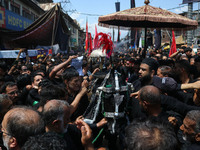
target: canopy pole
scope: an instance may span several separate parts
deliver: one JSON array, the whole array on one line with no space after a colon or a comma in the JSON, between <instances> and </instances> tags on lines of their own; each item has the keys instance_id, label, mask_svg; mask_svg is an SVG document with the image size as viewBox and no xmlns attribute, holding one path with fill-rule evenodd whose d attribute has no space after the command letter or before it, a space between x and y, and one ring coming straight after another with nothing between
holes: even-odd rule
<instances>
[{"instance_id":1,"label":"canopy pole","mask_svg":"<svg viewBox=\"0 0 200 150\"><path fill-rule=\"evenodd\" d=\"M55 40L56 33L58 28L58 24L60 21L60 7L56 7L56 11L54 15L56 15L54 17L54 21L52 35L52 39L51 46L53 50L53 47ZM59 17L58 19L56 18Z\"/></svg>"},{"instance_id":2,"label":"canopy pole","mask_svg":"<svg viewBox=\"0 0 200 150\"><path fill-rule=\"evenodd\" d=\"M142 53L142 57L145 58L146 57L147 45L147 27L145 27L145 33L144 46L144 52Z\"/></svg>"},{"instance_id":3,"label":"canopy pole","mask_svg":"<svg viewBox=\"0 0 200 150\"><path fill-rule=\"evenodd\" d=\"M51 47L53 47L53 45L55 38L55 31L56 17L56 13L54 17L54 22L53 26L52 35Z\"/></svg>"}]
</instances>

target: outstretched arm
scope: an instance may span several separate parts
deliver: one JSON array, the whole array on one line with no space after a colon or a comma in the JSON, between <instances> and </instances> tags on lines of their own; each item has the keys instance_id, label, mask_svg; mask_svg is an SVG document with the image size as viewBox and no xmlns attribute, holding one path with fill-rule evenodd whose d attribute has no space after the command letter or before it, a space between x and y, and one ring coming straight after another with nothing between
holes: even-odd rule
<instances>
[{"instance_id":1,"label":"outstretched arm","mask_svg":"<svg viewBox=\"0 0 200 150\"><path fill-rule=\"evenodd\" d=\"M180 50L174 53L170 56L170 58L174 58L176 56L180 53L183 53L184 51L185 50L181 49Z\"/></svg>"},{"instance_id":2,"label":"outstretched arm","mask_svg":"<svg viewBox=\"0 0 200 150\"><path fill-rule=\"evenodd\" d=\"M16 61L18 61L22 52L26 49L25 48L21 48L19 51L18 55L16 59Z\"/></svg>"},{"instance_id":3,"label":"outstretched arm","mask_svg":"<svg viewBox=\"0 0 200 150\"><path fill-rule=\"evenodd\" d=\"M48 55L46 55L42 62L43 63L45 63L48 57L49 57L49 53Z\"/></svg>"},{"instance_id":4,"label":"outstretched arm","mask_svg":"<svg viewBox=\"0 0 200 150\"><path fill-rule=\"evenodd\" d=\"M181 90L190 89L200 89L200 81L197 81L193 83L181 84Z\"/></svg>"},{"instance_id":5,"label":"outstretched arm","mask_svg":"<svg viewBox=\"0 0 200 150\"><path fill-rule=\"evenodd\" d=\"M82 86L80 91L76 96L72 103L70 105L71 108L70 111L71 116L75 111L76 110L81 99L87 92L88 82L89 81L85 80L82 82Z\"/></svg>"},{"instance_id":6,"label":"outstretched arm","mask_svg":"<svg viewBox=\"0 0 200 150\"><path fill-rule=\"evenodd\" d=\"M16 68L16 64L14 64L10 69L8 72L8 75L11 75Z\"/></svg>"},{"instance_id":7,"label":"outstretched arm","mask_svg":"<svg viewBox=\"0 0 200 150\"><path fill-rule=\"evenodd\" d=\"M52 71L50 72L49 77L51 79L53 79L58 71L59 71L67 65L72 59L77 58L77 56L75 55L73 56L71 56L68 58L69 59L64 62L54 67Z\"/></svg>"},{"instance_id":8,"label":"outstretched arm","mask_svg":"<svg viewBox=\"0 0 200 150\"><path fill-rule=\"evenodd\" d=\"M98 68L97 67L89 77L90 82L93 78L93 75L97 72L101 70Z\"/></svg>"}]
</instances>

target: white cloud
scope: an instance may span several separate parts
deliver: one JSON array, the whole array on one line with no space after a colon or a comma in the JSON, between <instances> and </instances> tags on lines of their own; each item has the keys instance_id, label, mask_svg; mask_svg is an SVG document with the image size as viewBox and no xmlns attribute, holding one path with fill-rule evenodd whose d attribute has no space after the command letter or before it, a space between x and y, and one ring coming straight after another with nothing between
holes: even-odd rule
<instances>
[{"instance_id":1,"label":"white cloud","mask_svg":"<svg viewBox=\"0 0 200 150\"><path fill-rule=\"evenodd\" d=\"M188 6L187 5L185 6L174 10L174 12L178 14L188 11Z\"/></svg>"},{"instance_id":2,"label":"white cloud","mask_svg":"<svg viewBox=\"0 0 200 150\"><path fill-rule=\"evenodd\" d=\"M81 27L82 27L83 22L84 24L84 19L81 19L78 21Z\"/></svg>"},{"instance_id":3,"label":"white cloud","mask_svg":"<svg viewBox=\"0 0 200 150\"><path fill-rule=\"evenodd\" d=\"M185 6L180 9L183 11L188 11L188 6Z\"/></svg>"},{"instance_id":4,"label":"white cloud","mask_svg":"<svg viewBox=\"0 0 200 150\"><path fill-rule=\"evenodd\" d=\"M80 14L81 13L76 12L71 15L69 16L74 19L75 19L79 18Z\"/></svg>"}]
</instances>

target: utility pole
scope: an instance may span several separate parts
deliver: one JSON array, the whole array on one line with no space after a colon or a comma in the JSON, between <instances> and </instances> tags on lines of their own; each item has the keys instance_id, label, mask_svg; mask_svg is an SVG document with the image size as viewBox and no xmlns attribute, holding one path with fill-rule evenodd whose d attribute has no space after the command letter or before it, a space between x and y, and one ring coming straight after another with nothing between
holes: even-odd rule
<instances>
[{"instance_id":1,"label":"utility pole","mask_svg":"<svg viewBox=\"0 0 200 150\"><path fill-rule=\"evenodd\" d=\"M192 40L193 36L192 38L193 32L192 30L188 31L187 32L187 46L192 46ZM188 18L191 19L192 19L193 5L192 1L191 3L188 3Z\"/></svg>"}]
</instances>

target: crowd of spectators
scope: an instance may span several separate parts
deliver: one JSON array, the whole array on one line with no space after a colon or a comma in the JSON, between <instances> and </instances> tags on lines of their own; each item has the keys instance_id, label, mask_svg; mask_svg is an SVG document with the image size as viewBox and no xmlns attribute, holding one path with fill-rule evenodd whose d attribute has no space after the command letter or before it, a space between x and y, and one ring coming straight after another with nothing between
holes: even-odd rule
<instances>
[{"instance_id":1,"label":"crowd of spectators","mask_svg":"<svg viewBox=\"0 0 200 150\"><path fill-rule=\"evenodd\" d=\"M114 53L112 57L112 61L105 59L102 65L99 58L92 59L87 55L83 53L82 71L84 75L80 76L78 71L71 65L71 61L82 55L66 55L58 53L57 55L47 55L33 60L27 56L25 60L19 58L21 52L25 52L25 49L21 49L17 58L12 64L4 60L0 60L0 116L2 140L0 140L0 145L2 149L13 150L41 150L57 149L62 150L71 149L78 150L85 149L89 150L98 149L116 149L139 150L179 150L200 149L200 55L200 48L195 55L190 47L183 47L169 57L160 50L156 51L149 51L144 59L144 50L130 50L124 53ZM114 69L118 71L126 82L133 84L134 89L131 94L125 112L128 123L122 134L124 134L124 140L116 141L116 145L108 146L107 142L110 140L101 135L102 141L95 145L95 140L96 132L103 128L106 128L108 120L105 118L98 119L94 124L88 124L84 122L83 114L87 109L91 99L91 83L94 81L96 72L106 71L110 69Z\"/></svg>"}]
</instances>

